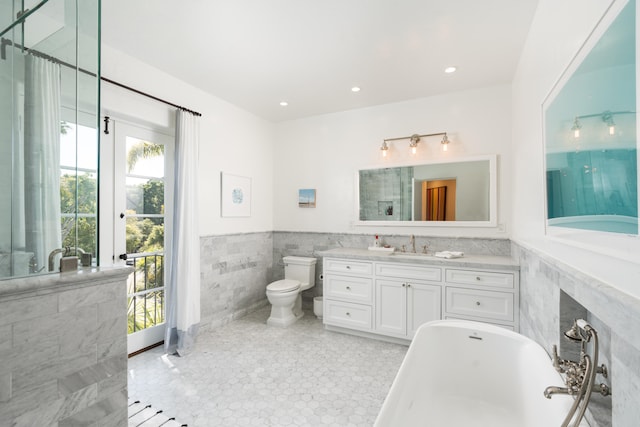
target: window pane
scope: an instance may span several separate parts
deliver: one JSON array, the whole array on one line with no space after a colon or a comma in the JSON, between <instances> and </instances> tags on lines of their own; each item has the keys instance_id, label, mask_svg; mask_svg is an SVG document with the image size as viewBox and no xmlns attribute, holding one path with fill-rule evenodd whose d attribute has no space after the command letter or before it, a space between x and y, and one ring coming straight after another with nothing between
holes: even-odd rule
<instances>
[{"instance_id":1,"label":"window pane","mask_svg":"<svg viewBox=\"0 0 640 427\"><path fill-rule=\"evenodd\" d=\"M126 248L128 254L146 252L162 252L164 248L164 218L150 218L128 217L126 220Z\"/></svg>"},{"instance_id":2,"label":"window pane","mask_svg":"<svg viewBox=\"0 0 640 427\"><path fill-rule=\"evenodd\" d=\"M126 177L126 209L135 214L164 214L164 181L155 179L146 179Z\"/></svg>"},{"instance_id":3,"label":"window pane","mask_svg":"<svg viewBox=\"0 0 640 427\"><path fill-rule=\"evenodd\" d=\"M164 146L132 137L126 137L127 166L127 172L128 174L160 178L164 178Z\"/></svg>"}]
</instances>

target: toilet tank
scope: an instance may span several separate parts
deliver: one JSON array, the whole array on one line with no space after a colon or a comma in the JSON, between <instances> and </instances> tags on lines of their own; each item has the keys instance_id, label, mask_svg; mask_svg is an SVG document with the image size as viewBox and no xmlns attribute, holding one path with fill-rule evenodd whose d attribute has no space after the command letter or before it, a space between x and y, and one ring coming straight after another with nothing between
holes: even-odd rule
<instances>
[{"instance_id":1,"label":"toilet tank","mask_svg":"<svg viewBox=\"0 0 640 427\"><path fill-rule=\"evenodd\" d=\"M315 266L317 261L316 258L292 256L285 256L283 259L285 267L285 279L297 280L304 284L315 285Z\"/></svg>"}]
</instances>

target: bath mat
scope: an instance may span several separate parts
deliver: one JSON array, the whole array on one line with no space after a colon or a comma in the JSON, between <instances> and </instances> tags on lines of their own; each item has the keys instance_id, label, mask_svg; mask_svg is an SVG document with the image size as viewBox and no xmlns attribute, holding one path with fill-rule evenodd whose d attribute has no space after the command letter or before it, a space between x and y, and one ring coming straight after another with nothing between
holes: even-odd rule
<instances>
[{"instance_id":1,"label":"bath mat","mask_svg":"<svg viewBox=\"0 0 640 427\"><path fill-rule=\"evenodd\" d=\"M128 427L188 427L187 424L183 424L175 420L175 418L170 416L159 409L155 408L151 405L143 403L137 400L129 399L128 416Z\"/></svg>"}]
</instances>

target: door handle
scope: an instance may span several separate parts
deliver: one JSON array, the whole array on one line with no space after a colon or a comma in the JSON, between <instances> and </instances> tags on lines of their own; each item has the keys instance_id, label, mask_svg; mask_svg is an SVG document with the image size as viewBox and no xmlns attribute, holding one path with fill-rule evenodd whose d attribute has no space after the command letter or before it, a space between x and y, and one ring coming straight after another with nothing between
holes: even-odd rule
<instances>
[{"instance_id":1,"label":"door handle","mask_svg":"<svg viewBox=\"0 0 640 427\"><path fill-rule=\"evenodd\" d=\"M128 258L126 253L122 254L120 254L119 257L119 259L123 260L127 260L127 258Z\"/></svg>"}]
</instances>

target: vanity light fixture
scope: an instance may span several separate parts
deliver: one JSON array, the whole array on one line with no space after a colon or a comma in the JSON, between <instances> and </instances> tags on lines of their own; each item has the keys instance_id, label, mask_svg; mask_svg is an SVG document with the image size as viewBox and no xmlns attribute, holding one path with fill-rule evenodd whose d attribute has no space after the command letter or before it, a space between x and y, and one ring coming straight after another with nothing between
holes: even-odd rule
<instances>
[{"instance_id":1,"label":"vanity light fixture","mask_svg":"<svg viewBox=\"0 0 640 427\"><path fill-rule=\"evenodd\" d=\"M388 143L394 141L405 140L409 140L409 145L412 154L417 154L417 146L420 141L421 143L421 138L425 138L435 136L443 136L443 139L441 141L443 151L447 151L447 145L450 141L448 139L446 132L442 132L438 133L428 134L422 135L414 134L410 136L394 138L384 139L380 149L383 157L386 157L389 149Z\"/></svg>"},{"instance_id":2,"label":"vanity light fixture","mask_svg":"<svg viewBox=\"0 0 640 427\"><path fill-rule=\"evenodd\" d=\"M608 129L608 134L612 136L616 135L616 124L614 120L614 116L619 115L631 114L635 115L637 113L634 111L613 111L607 110L601 113L590 114L575 116L571 130L575 139L579 138L581 134L580 130L582 127L580 120L595 118L600 118L604 122Z\"/></svg>"},{"instance_id":3,"label":"vanity light fixture","mask_svg":"<svg viewBox=\"0 0 640 427\"><path fill-rule=\"evenodd\" d=\"M580 137L580 130L582 126L581 125L578 119L578 116L576 116L574 120L573 125L571 129L573 131L573 135L576 139Z\"/></svg>"},{"instance_id":4,"label":"vanity light fixture","mask_svg":"<svg viewBox=\"0 0 640 427\"><path fill-rule=\"evenodd\" d=\"M410 137L410 141L409 146L411 148L411 152L414 156L416 154L417 150L417 145L420 141L420 136L416 134L415 134Z\"/></svg>"},{"instance_id":5,"label":"vanity light fixture","mask_svg":"<svg viewBox=\"0 0 640 427\"><path fill-rule=\"evenodd\" d=\"M448 145L450 142L448 139L447 134L445 133L441 141L442 147L442 151L445 152L448 150Z\"/></svg>"},{"instance_id":6,"label":"vanity light fixture","mask_svg":"<svg viewBox=\"0 0 640 427\"><path fill-rule=\"evenodd\" d=\"M383 157L386 157L389 149L389 147L386 140L384 140L382 145L380 149Z\"/></svg>"},{"instance_id":7,"label":"vanity light fixture","mask_svg":"<svg viewBox=\"0 0 640 427\"><path fill-rule=\"evenodd\" d=\"M605 111L602 116L603 123L604 121L608 127L609 133L609 135L615 135L615 123L613 119L613 114L609 111Z\"/></svg>"}]
</instances>

